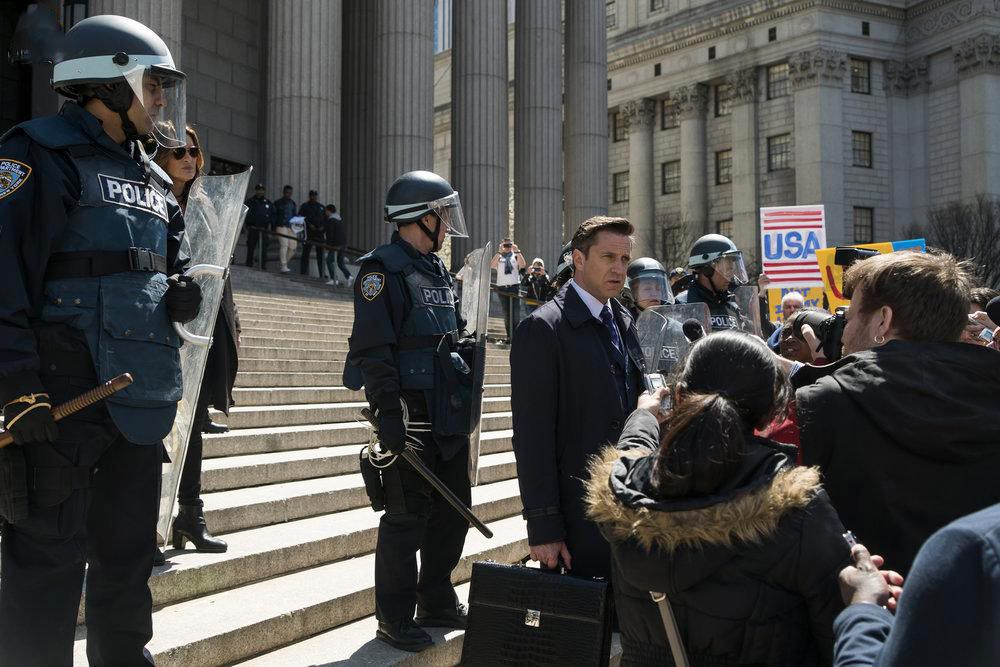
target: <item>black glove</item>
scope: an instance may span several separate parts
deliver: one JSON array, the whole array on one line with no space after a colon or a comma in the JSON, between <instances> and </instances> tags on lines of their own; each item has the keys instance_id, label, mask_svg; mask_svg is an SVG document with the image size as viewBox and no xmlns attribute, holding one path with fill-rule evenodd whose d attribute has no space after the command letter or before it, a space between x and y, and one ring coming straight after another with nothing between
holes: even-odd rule
<instances>
[{"instance_id":1,"label":"black glove","mask_svg":"<svg viewBox=\"0 0 1000 667\"><path fill-rule=\"evenodd\" d=\"M394 454L398 454L405 450L405 435L406 431L402 411L398 405L394 408L385 409L379 408L377 416L379 440L383 452L388 451Z\"/></svg>"},{"instance_id":2,"label":"black glove","mask_svg":"<svg viewBox=\"0 0 1000 667\"><path fill-rule=\"evenodd\" d=\"M164 296L169 319L175 322L186 323L197 317L202 300L200 287L191 277L177 274L168 278L168 289Z\"/></svg>"},{"instance_id":3,"label":"black glove","mask_svg":"<svg viewBox=\"0 0 1000 667\"><path fill-rule=\"evenodd\" d=\"M50 402L47 394L41 393L29 394L35 398L32 402L14 400L3 407L5 430L9 432L16 444L23 445L39 442L54 442L58 436L58 429L49 406L43 405Z\"/></svg>"}]
</instances>

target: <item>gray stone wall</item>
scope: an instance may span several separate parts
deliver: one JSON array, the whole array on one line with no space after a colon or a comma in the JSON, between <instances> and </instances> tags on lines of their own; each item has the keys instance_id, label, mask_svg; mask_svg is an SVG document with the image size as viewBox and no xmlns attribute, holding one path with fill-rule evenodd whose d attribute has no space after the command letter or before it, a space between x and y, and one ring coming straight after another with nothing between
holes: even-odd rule
<instances>
[{"instance_id":1,"label":"gray stone wall","mask_svg":"<svg viewBox=\"0 0 1000 667\"><path fill-rule=\"evenodd\" d=\"M629 171L629 143L627 133L623 140L614 142L613 119L613 114L621 109L614 109L608 115L608 173L607 177L608 189L608 215L628 217L629 203L625 202L616 203L614 189L614 174ZM583 220L579 220L575 222L577 226Z\"/></svg>"},{"instance_id":2,"label":"gray stone wall","mask_svg":"<svg viewBox=\"0 0 1000 667\"><path fill-rule=\"evenodd\" d=\"M927 98L927 112L928 127L934 129L927 134L930 193L929 204L931 208L959 198L961 194L961 174L960 115L958 111L958 81L955 73L953 54L949 51L930 57L929 62L929 74L930 88Z\"/></svg>"},{"instance_id":3,"label":"gray stone wall","mask_svg":"<svg viewBox=\"0 0 1000 667\"><path fill-rule=\"evenodd\" d=\"M716 184L716 152L733 149L731 128L732 114L715 117L715 85L710 86L708 106L706 113L706 154L708 217L708 232L715 233L716 221L732 219L732 183Z\"/></svg>"},{"instance_id":4,"label":"gray stone wall","mask_svg":"<svg viewBox=\"0 0 1000 667\"><path fill-rule=\"evenodd\" d=\"M758 95L758 173L760 178L759 193L759 207L795 205L795 163L794 98L791 94L770 100L766 100L766 75L761 76L762 83ZM767 138L784 134L790 134L789 159L789 169L768 172Z\"/></svg>"},{"instance_id":5,"label":"gray stone wall","mask_svg":"<svg viewBox=\"0 0 1000 667\"><path fill-rule=\"evenodd\" d=\"M845 240L852 243L853 215L853 206L869 207L874 209L874 239L879 240L889 240L894 232L890 215L891 208L888 111L883 82L883 66L881 62L871 62L871 94L852 93L850 81L846 76L843 100L845 174L844 178L845 222L848 236ZM852 131L868 132L872 134L872 168L853 167Z\"/></svg>"}]
</instances>

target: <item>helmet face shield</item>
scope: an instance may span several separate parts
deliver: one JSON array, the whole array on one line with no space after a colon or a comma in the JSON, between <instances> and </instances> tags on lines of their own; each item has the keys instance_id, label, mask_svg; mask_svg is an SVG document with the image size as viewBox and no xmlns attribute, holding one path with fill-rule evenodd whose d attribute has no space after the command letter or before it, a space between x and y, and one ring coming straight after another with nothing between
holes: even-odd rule
<instances>
[{"instance_id":1,"label":"helmet face shield","mask_svg":"<svg viewBox=\"0 0 1000 667\"><path fill-rule=\"evenodd\" d=\"M446 235L451 237L462 238L468 238L468 233L458 193L456 192L448 196L428 203L427 208L435 213L447 227Z\"/></svg>"},{"instance_id":2,"label":"helmet face shield","mask_svg":"<svg viewBox=\"0 0 1000 667\"><path fill-rule=\"evenodd\" d=\"M140 134L151 134L160 146L170 148L185 146L187 142L186 131L186 83L182 74L170 68L131 63L122 68L122 75L141 104L145 112L147 127L136 127Z\"/></svg>"},{"instance_id":3,"label":"helmet face shield","mask_svg":"<svg viewBox=\"0 0 1000 667\"><path fill-rule=\"evenodd\" d=\"M729 282L741 286L749 283L748 275L741 252L735 252L722 255L717 259L712 262L713 269L719 273Z\"/></svg>"},{"instance_id":4,"label":"helmet face shield","mask_svg":"<svg viewBox=\"0 0 1000 667\"><path fill-rule=\"evenodd\" d=\"M661 272L644 272L629 281L629 286L633 299L640 307L645 308L661 305L665 305L674 303L673 293L668 284L667 277Z\"/></svg>"}]
</instances>

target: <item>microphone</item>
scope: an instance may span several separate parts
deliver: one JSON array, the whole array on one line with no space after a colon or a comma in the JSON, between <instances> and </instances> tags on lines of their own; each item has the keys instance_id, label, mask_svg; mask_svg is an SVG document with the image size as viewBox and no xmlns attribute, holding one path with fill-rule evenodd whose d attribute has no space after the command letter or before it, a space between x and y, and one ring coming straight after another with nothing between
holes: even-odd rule
<instances>
[{"instance_id":1,"label":"microphone","mask_svg":"<svg viewBox=\"0 0 1000 667\"><path fill-rule=\"evenodd\" d=\"M682 325L683 332L689 342L693 342L705 336L705 332L701 324L695 318L688 318Z\"/></svg>"},{"instance_id":2,"label":"microphone","mask_svg":"<svg viewBox=\"0 0 1000 667\"><path fill-rule=\"evenodd\" d=\"M993 298L987 305L985 311L990 320L999 326L1000 326L1000 296Z\"/></svg>"}]
</instances>

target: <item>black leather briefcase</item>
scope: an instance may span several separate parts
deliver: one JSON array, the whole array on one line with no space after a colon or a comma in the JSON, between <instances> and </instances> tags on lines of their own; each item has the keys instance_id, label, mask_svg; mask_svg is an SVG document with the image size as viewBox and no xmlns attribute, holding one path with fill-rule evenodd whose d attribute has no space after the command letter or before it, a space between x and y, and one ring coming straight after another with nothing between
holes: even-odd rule
<instances>
[{"instance_id":1,"label":"black leather briefcase","mask_svg":"<svg viewBox=\"0 0 1000 667\"><path fill-rule=\"evenodd\" d=\"M473 563L469 602L468 627L464 637L462 663L466 667L495 666L607 666L610 652L612 608L609 586L605 580L577 577L521 566L486 561Z\"/></svg>"}]
</instances>

